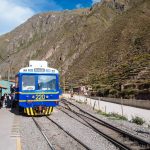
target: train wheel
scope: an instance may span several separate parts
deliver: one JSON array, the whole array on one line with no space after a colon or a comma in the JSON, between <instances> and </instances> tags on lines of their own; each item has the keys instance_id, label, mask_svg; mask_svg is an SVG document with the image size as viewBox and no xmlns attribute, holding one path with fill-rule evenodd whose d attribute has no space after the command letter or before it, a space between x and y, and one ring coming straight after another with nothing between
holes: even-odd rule
<instances>
[{"instance_id":1,"label":"train wheel","mask_svg":"<svg viewBox=\"0 0 150 150\"><path fill-rule=\"evenodd\" d=\"M19 114L23 114L24 112L24 108L20 106L19 106L18 110L19 108Z\"/></svg>"}]
</instances>

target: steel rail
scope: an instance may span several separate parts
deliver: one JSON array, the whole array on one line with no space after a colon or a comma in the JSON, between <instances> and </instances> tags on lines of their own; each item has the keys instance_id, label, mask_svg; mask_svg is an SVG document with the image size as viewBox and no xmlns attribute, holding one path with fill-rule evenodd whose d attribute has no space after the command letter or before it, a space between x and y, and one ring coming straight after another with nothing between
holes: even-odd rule
<instances>
[{"instance_id":1,"label":"steel rail","mask_svg":"<svg viewBox=\"0 0 150 150\"><path fill-rule=\"evenodd\" d=\"M75 137L74 135L67 131L61 126L53 120L51 119L47 116L44 116L52 122L58 127L71 137L76 141L82 145L82 146L88 150L91 150L91 148L90 148L86 145L80 140Z\"/></svg>"},{"instance_id":2,"label":"steel rail","mask_svg":"<svg viewBox=\"0 0 150 150\"><path fill-rule=\"evenodd\" d=\"M71 118L72 118L77 121L81 123L87 127L89 127L89 126L78 119L76 119L76 118L72 116L68 113L65 111L61 109L56 107L56 109L60 110L61 111L67 115ZM65 107L64 108L65 110Z\"/></svg>"},{"instance_id":3,"label":"steel rail","mask_svg":"<svg viewBox=\"0 0 150 150\"><path fill-rule=\"evenodd\" d=\"M144 140L138 137L133 135L118 128L117 128L114 126L104 121L99 118L98 118L91 114L82 109L74 104L66 100L65 99L66 102L72 105L77 108L82 112L97 120L103 123L107 126L114 129L115 130L123 134L123 133L129 135L127 136L131 136L131 139L133 137L135 139L139 140L144 144L150 145L150 142Z\"/></svg>"},{"instance_id":4,"label":"steel rail","mask_svg":"<svg viewBox=\"0 0 150 150\"><path fill-rule=\"evenodd\" d=\"M138 142L139 143L148 147L150 147L150 142L146 141L145 140L133 135L118 128L100 119L85 111L79 107L72 103L68 101L63 99L64 101L79 109L79 111L80 111L90 116L91 117L93 117L89 119L93 119L93 118L97 120L99 123L103 123L103 125L107 126L107 127L112 129L120 133L125 136L130 138L130 139Z\"/></svg>"},{"instance_id":5,"label":"steel rail","mask_svg":"<svg viewBox=\"0 0 150 150\"><path fill-rule=\"evenodd\" d=\"M110 141L112 143L118 147L122 150L131 150L129 147L123 144L112 138L106 134L102 132L95 127L90 123L83 118L82 118L80 113L76 113L75 111L68 109L70 111L74 113L88 124L87 126L85 123L84 123L80 121L80 123L81 123L86 126L88 127L97 133L102 136L106 139ZM69 116L70 116L76 120L77 120L77 119L73 117L66 112L62 110L58 109L63 112ZM85 115L84 117L86 117ZM91 119L90 117L89 119ZM94 119L93 121L95 121Z\"/></svg>"},{"instance_id":6,"label":"steel rail","mask_svg":"<svg viewBox=\"0 0 150 150\"><path fill-rule=\"evenodd\" d=\"M48 139L46 135L42 130L40 126L36 120L32 117L33 120L37 127L40 131L46 140L51 150L56 150L54 148Z\"/></svg>"}]
</instances>

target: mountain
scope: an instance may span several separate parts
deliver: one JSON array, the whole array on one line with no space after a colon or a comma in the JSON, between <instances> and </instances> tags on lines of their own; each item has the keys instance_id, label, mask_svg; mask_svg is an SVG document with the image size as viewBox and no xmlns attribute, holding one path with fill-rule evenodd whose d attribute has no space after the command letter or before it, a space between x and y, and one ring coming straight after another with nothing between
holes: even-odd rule
<instances>
[{"instance_id":1,"label":"mountain","mask_svg":"<svg viewBox=\"0 0 150 150\"><path fill-rule=\"evenodd\" d=\"M0 37L0 56L6 60L4 62L1 58L0 69L2 76L6 76L10 65L10 70L13 74L18 71L22 67L27 66L30 59L35 60L47 60L50 66L59 69L62 77L64 77L69 86L81 85L91 85L98 95L114 97L137 98L149 99L150 95L150 79L149 75L150 71L150 0L103 0L102 2L94 4L90 9L82 9L70 11L56 12L49 12L35 15L24 23L11 32Z\"/></svg>"}]
</instances>

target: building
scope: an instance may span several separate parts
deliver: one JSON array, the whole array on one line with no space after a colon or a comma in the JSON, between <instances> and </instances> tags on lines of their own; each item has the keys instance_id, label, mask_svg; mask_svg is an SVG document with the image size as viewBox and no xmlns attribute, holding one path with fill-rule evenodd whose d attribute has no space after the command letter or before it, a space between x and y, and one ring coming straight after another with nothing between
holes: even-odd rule
<instances>
[{"instance_id":1,"label":"building","mask_svg":"<svg viewBox=\"0 0 150 150\"><path fill-rule=\"evenodd\" d=\"M1 85L0 86L0 98L3 94L2 95L4 89L5 91L7 88Z\"/></svg>"},{"instance_id":2,"label":"building","mask_svg":"<svg viewBox=\"0 0 150 150\"><path fill-rule=\"evenodd\" d=\"M4 93L10 93L10 87L12 83L14 86L15 83L10 81L4 80L0 80L0 84L2 88L1 89L1 94L4 95Z\"/></svg>"}]
</instances>

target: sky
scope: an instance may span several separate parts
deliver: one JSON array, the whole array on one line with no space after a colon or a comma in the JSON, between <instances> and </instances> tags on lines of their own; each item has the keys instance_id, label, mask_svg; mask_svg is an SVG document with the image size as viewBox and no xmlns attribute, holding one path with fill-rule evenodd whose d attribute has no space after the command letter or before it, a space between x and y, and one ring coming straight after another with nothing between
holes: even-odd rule
<instances>
[{"instance_id":1,"label":"sky","mask_svg":"<svg viewBox=\"0 0 150 150\"><path fill-rule=\"evenodd\" d=\"M0 35L4 34L11 31L12 30L18 26L23 23L29 18L34 15L38 13L46 12L51 11L62 11L67 9L69 10L81 8L85 8L89 7L93 4L100 1L101 0L0 0Z\"/></svg>"}]
</instances>

